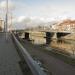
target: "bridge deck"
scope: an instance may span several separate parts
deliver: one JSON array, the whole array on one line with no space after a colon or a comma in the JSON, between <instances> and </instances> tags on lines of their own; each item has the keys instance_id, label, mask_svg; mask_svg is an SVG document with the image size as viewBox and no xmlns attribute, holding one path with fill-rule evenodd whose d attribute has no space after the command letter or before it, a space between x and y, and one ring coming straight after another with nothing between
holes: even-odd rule
<instances>
[{"instance_id":1,"label":"bridge deck","mask_svg":"<svg viewBox=\"0 0 75 75\"><path fill-rule=\"evenodd\" d=\"M5 36L4 33L0 33L0 75L22 75L22 73L20 67L19 67L19 61L20 61L20 58L19 58L18 54L12 42L11 38L10 37L8 38L8 41L5 40ZM10 36L10 35L9 36Z\"/></svg>"}]
</instances>

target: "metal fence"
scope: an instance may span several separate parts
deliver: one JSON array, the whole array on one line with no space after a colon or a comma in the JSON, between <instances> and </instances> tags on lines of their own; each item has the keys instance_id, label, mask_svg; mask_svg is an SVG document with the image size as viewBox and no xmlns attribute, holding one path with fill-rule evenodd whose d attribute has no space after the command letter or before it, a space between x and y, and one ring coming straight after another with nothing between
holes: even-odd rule
<instances>
[{"instance_id":1,"label":"metal fence","mask_svg":"<svg viewBox=\"0 0 75 75\"><path fill-rule=\"evenodd\" d=\"M37 61L36 63L27 51L21 44L17 39L13 33L11 33L13 38L14 42L23 56L24 59L31 70L33 74L34 75L47 75L40 67L37 63Z\"/></svg>"}]
</instances>

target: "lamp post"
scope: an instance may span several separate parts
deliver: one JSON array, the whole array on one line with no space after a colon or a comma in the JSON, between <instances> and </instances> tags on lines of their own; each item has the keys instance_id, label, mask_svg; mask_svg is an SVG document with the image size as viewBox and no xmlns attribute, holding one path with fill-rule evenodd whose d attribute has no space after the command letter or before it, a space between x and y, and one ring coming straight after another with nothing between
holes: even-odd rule
<instances>
[{"instance_id":1,"label":"lamp post","mask_svg":"<svg viewBox=\"0 0 75 75\"><path fill-rule=\"evenodd\" d=\"M5 37L7 41L7 37L8 27L8 0L6 0L6 20L5 31Z\"/></svg>"}]
</instances>

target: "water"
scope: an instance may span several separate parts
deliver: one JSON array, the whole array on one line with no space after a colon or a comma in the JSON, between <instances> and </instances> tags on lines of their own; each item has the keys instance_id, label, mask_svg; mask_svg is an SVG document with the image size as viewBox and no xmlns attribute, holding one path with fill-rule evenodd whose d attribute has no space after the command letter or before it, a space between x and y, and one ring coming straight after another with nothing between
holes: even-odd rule
<instances>
[{"instance_id":1,"label":"water","mask_svg":"<svg viewBox=\"0 0 75 75\"><path fill-rule=\"evenodd\" d=\"M52 40L49 46L50 46L59 50L60 51L65 52L71 54L75 55L74 54L75 48L75 41L69 40L65 40L62 39L58 40Z\"/></svg>"},{"instance_id":2,"label":"water","mask_svg":"<svg viewBox=\"0 0 75 75\"><path fill-rule=\"evenodd\" d=\"M62 52L68 53L72 55L74 55L75 53L75 41L71 40L67 40L60 39L56 40L51 40L50 44L47 46L50 47L57 49ZM46 44L46 38L44 38L45 36L46 35L42 33L39 37L39 34L35 33L33 36L31 33L30 38L31 40L32 38L32 43L35 44L39 45L44 44Z\"/></svg>"},{"instance_id":3,"label":"water","mask_svg":"<svg viewBox=\"0 0 75 75\"><path fill-rule=\"evenodd\" d=\"M46 39L43 37L45 37L45 33L39 32L33 32L35 33L31 33L30 36L29 36L32 41L33 44L38 44L36 45L42 44L46 44Z\"/></svg>"}]
</instances>

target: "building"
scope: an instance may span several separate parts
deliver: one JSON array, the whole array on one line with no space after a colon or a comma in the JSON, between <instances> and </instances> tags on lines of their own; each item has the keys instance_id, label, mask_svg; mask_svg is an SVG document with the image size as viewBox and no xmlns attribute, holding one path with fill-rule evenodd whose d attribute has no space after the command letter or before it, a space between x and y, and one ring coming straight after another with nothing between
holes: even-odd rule
<instances>
[{"instance_id":1,"label":"building","mask_svg":"<svg viewBox=\"0 0 75 75\"><path fill-rule=\"evenodd\" d=\"M63 22L58 25L57 26L58 31L75 31L75 20L72 20L68 19L63 21L61 21Z\"/></svg>"},{"instance_id":2,"label":"building","mask_svg":"<svg viewBox=\"0 0 75 75\"><path fill-rule=\"evenodd\" d=\"M4 25L4 21L0 19L0 31L3 31Z\"/></svg>"}]
</instances>

